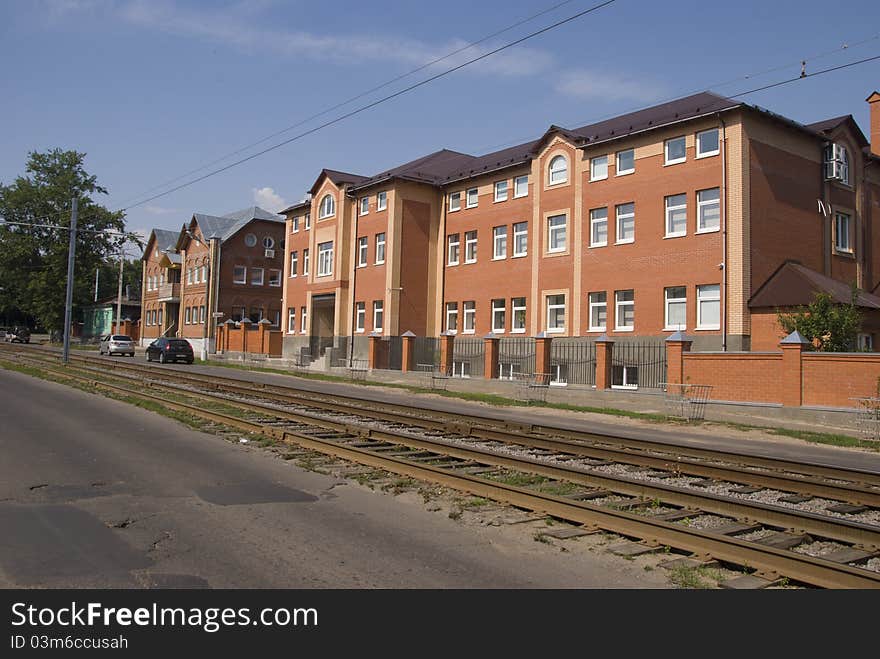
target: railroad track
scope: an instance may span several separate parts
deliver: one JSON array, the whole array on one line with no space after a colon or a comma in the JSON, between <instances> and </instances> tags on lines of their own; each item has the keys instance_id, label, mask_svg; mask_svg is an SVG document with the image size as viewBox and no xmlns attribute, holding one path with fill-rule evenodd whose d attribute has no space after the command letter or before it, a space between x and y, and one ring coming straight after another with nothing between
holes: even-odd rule
<instances>
[{"instance_id":1,"label":"railroad track","mask_svg":"<svg viewBox=\"0 0 880 659\"><path fill-rule=\"evenodd\" d=\"M798 582L826 587L880 587L880 573L866 568L880 562L880 516L876 508L879 492L876 474L762 458L755 463L730 464L735 454L701 449L688 455L661 445L666 454L655 454L654 446L614 446L614 438L586 435L582 441L552 435L558 430L548 426L501 427L478 417L458 417L452 422L414 408L375 410L354 399L329 399L287 387L244 387L241 380L205 376L111 360L74 357L72 366L61 367L47 351L3 350L4 355L122 395L144 398L221 424L266 435L344 459L469 492L578 523L641 539L647 545L672 547L733 564L750 566L767 577L784 576ZM747 495L766 488L778 488L792 502L789 507L749 499ZM838 512L799 509L796 504L832 495ZM720 494L719 478L741 490L735 493ZM829 551L822 557L804 553L819 544ZM690 477L703 483L682 483Z\"/></svg>"}]
</instances>

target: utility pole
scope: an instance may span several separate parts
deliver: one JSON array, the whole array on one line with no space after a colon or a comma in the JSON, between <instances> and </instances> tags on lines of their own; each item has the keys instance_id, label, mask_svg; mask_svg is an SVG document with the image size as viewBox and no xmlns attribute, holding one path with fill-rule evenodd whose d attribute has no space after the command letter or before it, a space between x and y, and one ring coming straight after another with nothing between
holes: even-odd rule
<instances>
[{"instance_id":1,"label":"utility pole","mask_svg":"<svg viewBox=\"0 0 880 659\"><path fill-rule=\"evenodd\" d=\"M118 283L117 306L115 333L121 333L120 327L122 319L121 316L122 296L123 280L123 273L124 257L123 242L120 246L119 274Z\"/></svg>"},{"instance_id":2,"label":"utility pole","mask_svg":"<svg viewBox=\"0 0 880 659\"><path fill-rule=\"evenodd\" d=\"M94 298L94 302L97 302L98 298L99 284L99 278L100 268L96 268L95 287Z\"/></svg>"},{"instance_id":3,"label":"utility pole","mask_svg":"<svg viewBox=\"0 0 880 659\"><path fill-rule=\"evenodd\" d=\"M70 227L68 263L67 270L67 279L63 344L63 364L69 363L70 338L70 332L72 316L72 300L74 280L74 271L76 240L78 200L75 196L72 200Z\"/></svg>"}]
</instances>

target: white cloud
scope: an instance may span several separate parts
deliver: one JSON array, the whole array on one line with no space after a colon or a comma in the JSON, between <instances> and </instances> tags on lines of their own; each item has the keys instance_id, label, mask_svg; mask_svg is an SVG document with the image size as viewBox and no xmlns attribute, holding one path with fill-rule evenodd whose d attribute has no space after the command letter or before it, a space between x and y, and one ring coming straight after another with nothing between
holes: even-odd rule
<instances>
[{"instance_id":1,"label":"white cloud","mask_svg":"<svg viewBox=\"0 0 880 659\"><path fill-rule=\"evenodd\" d=\"M259 206L271 212L277 212L284 208L289 204L270 187L263 187L261 188L252 188L254 202Z\"/></svg>"},{"instance_id":2,"label":"white cloud","mask_svg":"<svg viewBox=\"0 0 880 659\"><path fill-rule=\"evenodd\" d=\"M153 205L148 205L144 207L145 212L151 215L166 215L180 213L181 211L175 208L169 208Z\"/></svg>"},{"instance_id":3,"label":"white cloud","mask_svg":"<svg viewBox=\"0 0 880 659\"><path fill-rule=\"evenodd\" d=\"M559 76L555 84L556 90L564 94L582 99L602 100L607 102L622 101L631 101L648 103L656 100L668 94L663 87L653 82L641 79L625 78L620 76L581 69L564 72Z\"/></svg>"}]
</instances>

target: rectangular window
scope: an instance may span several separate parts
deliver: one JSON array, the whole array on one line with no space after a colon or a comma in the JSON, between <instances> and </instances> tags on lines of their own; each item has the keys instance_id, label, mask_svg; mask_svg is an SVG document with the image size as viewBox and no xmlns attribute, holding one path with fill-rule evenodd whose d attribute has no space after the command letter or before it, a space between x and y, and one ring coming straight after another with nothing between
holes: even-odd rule
<instances>
[{"instance_id":1,"label":"rectangular window","mask_svg":"<svg viewBox=\"0 0 880 659\"><path fill-rule=\"evenodd\" d=\"M465 301L463 304L463 333L467 334L471 334L475 332L475 301Z\"/></svg>"},{"instance_id":2,"label":"rectangular window","mask_svg":"<svg viewBox=\"0 0 880 659\"><path fill-rule=\"evenodd\" d=\"M467 190L466 195L466 204L467 208L473 208L478 206L478 188L474 187Z\"/></svg>"},{"instance_id":3,"label":"rectangular window","mask_svg":"<svg viewBox=\"0 0 880 659\"><path fill-rule=\"evenodd\" d=\"M449 333L457 333L458 325L458 306L455 302L446 304L446 331Z\"/></svg>"},{"instance_id":4,"label":"rectangular window","mask_svg":"<svg viewBox=\"0 0 880 659\"><path fill-rule=\"evenodd\" d=\"M686 328L687 308L686 291L686 287L682 286L678 287L668 287L664 289L665 311L665 322L664 329L668 331L683 330Z\"/></svg>"},{"instance_id":5,"label":"rectangular window","mask_svg":"<svg viewBox=\"0 0 880 659\"><path fill-rule=\"evenodd\" d=\"M199 308L199 322L200 324L204 324L206 320L206 306L202 304Z\"/></svg>"},{"instance_id":6,"label":"rectangular window","mask_svg":"<svg viewBox=\"0 0 880 659\"><path fill-rule=\"evenodd\" d=\"M608 175L608 157L606 155L595 157L590 159L590 180L593 181L607 179Z\"/></svg>"},{"instance_id":7,"label":"rectangular window","mask_svg":"<svg viewBox=\"0 0 880 659\"><path fill-rule=\"evenodd\" d=\"M250 278L250 284L254 286L262 286L264 282L264 268L252 268Z\"/></svg>"},{"instance_id":8,"label":"rectangular window","mask_svg":"<svg viewBox=\"0 0 880 659\"><path fill-rule=\"evenodd\" d=\"M191 284L193 283L192 278L192 269L187 269L187 273L186 282L187 284ZM152 284L153 278L154 277L150 277L150 280Z\"/></svg>"},{"instance_id":9,"label":"rectangular window","mask_svg":"<svg viewBox=\"0 0 880 659\"><path fill-rule=\"evenodd\" d=\"M522 176L519 176L514 179L514 198L524 197L528 195L528 178L527 174Z\"/></svg>"},{"instance_id":10,"label":"rectangular window","mask_svg":"<svg viewBox=\"0 0 880 659\"><path fill-rule=\"evenodd\" d=\"M319 277L332 275L333 263L333 242L331 241L318 244L318 267L317 276Z\"/></svg>"},{"instance_id":11,"label":"rectangular window","mask_svg":"<svg viewBox=\"0 0 880 659\"><path fill-rule=\"evenodd\" d=\"M277 269L269 269L269 285L272 287L280 287L282 278L282 271Z\"/></svg>"},{"instance_id":12,"label":"rectangular window","mask_svg":"<svg viewBox=\"0 0 880 659\"><path fill-rule=\"evenodd\" d=\"M612 388L638 389L638 366L612 365Z\"/></svg>"},{"instance_id":13,"label":"rectangular window","mask_svg":"<svg viewBox=\"0 0 880 659\"><path fill-rule=\"evenodd\" d=\"M449 194L448 203L448 210L452 212L460 210L461 206L461 192L453 192Z\"/></svg>"},{"instance_id":14,"label":"rectangular window","mask_svg":"<svg viewBox=\"0 0 880 659\"><path fill-rule=\"evenodd\" d=\"M292 221L292 233L298 233L299 231L299 217L294 217Z\"/></svg>"},{"instance_id":15,"label":"rectangular window","mask_svg":"<svg viewBox=\"0 0 880 659\"><path fill-rule=\"evenodd\" d=\"M616 155L616 174L617 176L635 173L635 166L634 149L620 151Z\"/></svg>"},{"instance_id":16,"label":"rectangular window","mask_svg":"<svg viewBox=\"0 0 880 659\"><path fill-rule=\"evenodd\" d=\"M203 265L202 267L201 265L201 279L202 283L206 283L207 281L207 265Z\"/></svg>"},{"instance_id":17,"label":"rectangular window","mask_svg":"<svg viewBox=\"0 0 880 659\"><path fill-rule=\"evenodd\" d=\"M474 263L477 259L477 230L465 232L465 263Z\"/></svg>"},{"instance_id":18,"label":"rectangular window","mask_svg":"<svg viewBox=\"0 0 880 659\"><path fill-rule=\"evenodd\" d=\"M272 327L276 327L280 329L280 322L281 314L280 310L276 310L273 312Z\"/></svg>"},{"instance_id":19,"label":"rectangular window","mask_svg":"<svg viewBox=\"0 0 880 659\"><path fill-rule=\"evenodd\" d=\"M471 378L471 370L469 361L453 361L452 377Z\"/></svg>"},{"instance_id":20,"label":"rectangular window","mask_svg":"<svg viewBox=\"0 0 880 659\"><path fill-rule=\"evenodd\" d=\"M255 324L260 322L263 318L263 309L260 307L251 307L250 312L249 318L251 322Z\"/></svg>"},{"instance_id":21,"label":"rectangular window","mask_svg":"<svg viewBox=\"0 0 880 659\"><path fill-rule=\"evenodd\" d=\"M507 255L507 227L505 226L493 227L493 259L504 259Z\"/></svg>"},{"instance_id":22,"label":"rectangular window","mask_svg":"<svg viewBox=\"0 0 880 659\"><path fill-rule=\"evenodd\" d=\"M590 211L590 247L599 247L607 245L608 226L607 219L607 208L601 208L599 209L594 209Z\"/></svg>"},{"instance_id":23,"label":"rectangular window","mask_svg":"<svg viewBox=\"0 0 880 659\"><path fill-rule=\"evenodd\" d=\"M242 320L245 316L246 311L244 307L238 306L240 307L232 307L232 315L231 317L233 321L238 322Z\"/></svg>"},{"instance_id":24,"label":"rectangular window","mask_svg":"<svg viewBox=\"0 0 880 659\"><path fill-rule=\"evenodd\" d=\"M686 161L686 141L684 136L682 136L665 141L664 147L665 159L665 164L670 165L680 163Z\"/></svg>"},{"instance_id":25,"label":"rectangular window","mask_svg":"<svg viewBox=\"0 0 880 659\"><path fill-rule=\"evenodd\" d=\"M365 302L356 302L356 332L363 333L365 330L365 314L366 316Z\"/></svg>"},{"instance_id":26,"label":"rectangular window","mask_svg":"<svg viewBox=\"0 0 880 659\"><path fill-rule=\"evenodd\" d=\"M603 291L601 292L594 292L589 294L589 331L606 331L607 325L607 293Z\"/></svg>"},{"instance_id":27,"label":"rectangular window","mask_svg":"<svg viewBox=\"0 0 880 659\"><path fill-rule=\"evenodd\" d=\"M157 324L161 326L163 323L163 309L160 308L158 311L158 317Z\"/></svg>"},{"instance_id":28,"label":"rectangular window","mask_svg":"<svg viewBox=\"0 0 880 659\"><path fill-rule=\"evenodd\" d=\"M547 303L547 332L564 332L565 328L565 294L551 295L546 297Z\"/></svg>"},{"instance_id":29,"label":"rectangular window","mask_svg":"<svg viewBox=\"0 0 880 659\"><path fill-rule=\"evenodd\" d=\"M615 329L618 331L632 331L634 328L634 290L615 291L615 302L616 306L615 311Z\"/></svg>"},{"instance_id":30,"label":"rectangular window","mask_svg":"<svg viewBox=\"0 0 880 659\"><path fill-rule=\"evenodd\" d=\"M290 254L290 277L296 277L298 268L298 251L292 251Z\"/></svg>"},{"instance_id":31,"label":"rectangular window","mask_svg":"<svg viewBox=\"0 0 880 659\"><path fill-rule=\"evenodd\" d=\"M360 212L359 210L361 216L368 214L369 210L369 197L362 197L360 200Z\"/></svg>"},{"instance_id":32,"label":"rectangular window","mask_svg":"<svg viewBox=\"0 0 880 659\"><path fill-rule=\"evenodd\" d=\"M561 252L566 250L566 214L548 217L548 252Z\"/></svg>"},{"instance_id":33,"label":"rectangular window","mask_svg":"<svg viewBox=\"0 0 880 659\"><path fill-rule=\"evenodd\" d=\"M454 234L449 234L447 241L448 245L447 254L447 265L458 265L460 256L460 244L459 233Z\"/></svg>"},{"instance_id":34,"label":"rectangular window","mask_svg":"<svg viewBox=\"0 0 880 659\"><path fill-rule=\"evenodd\" d=\"M376 235L376 264L385 264L386 240L386 234L383 232Z\"/></svg>"},{"instance_id":35,"label":"rectangular window","mask_svg":"<svg viewBox=\"0 0 880 659\"><path fill-rule=\"evenodd\" d=\"M492 302L492 333L504 333L506 325L506 301L503 299L494 299Z\"/></svg>"},{"instance_id":36,"label":"rectangular window","mask_svg":"<svg viewBox=\"0 0 880 659\"><path fill-rule=\"evenodd\" d=\"M387 208L387 191L382 191L377 194L377 211L381 211Z\"/></svg>"},{"instance_id":37,"label":"rectangular window","mask_svg":"<svg viewBox=\"0 0 880 659\"><path fill-rule=\"evenodd\" d=\"M368 255L368 237L364 236L358 238L358 267L363 267L367 265Z\"/></svg>"},{"instance_id":38,"label":"rectangular window","mask_svg":"<svg viewBox=\"0 0 880 659\"><path fill-rule=\"evenodd\" d=\"M310 258L309 249L303 249L303 275L308 275L310 267Z\"/></svg>"},{"instance_id":39,"label":"rectangular window","mask_svg":"<svg viewBox=\"0 0 880 659\"><path fill-rule=\"evenodd\" d=\"M719 154L719 130L716 128L701 132L696 134L696 157L700 158Z\"/></svg>"},{"instance_id":40,"label":"rectangular window","mask_svg":"<svg viewBox=\"0 0 880 659\"><path fill-rule=\"evenodd\" d=\"M526 298L524 297L511 298L512 322L511 333L525 333L526 329Z\"/></svg>"},{"instance_id":41,"label":"rectangular window","mask_svg":"<svg viewBox=\"0 0 880 659\"><path fill-rule=\"evenodd\" d=\"M634 203L627 203L616 206L616 243L630 243L634 242L635 221L634 214Z\"/></svg>"},{"instance_id":42,"label":"rectangular window","mask_svg":"<svg viewBox=\"0 0 880 659\"><path fill-rule=\"evenodd\" d=\"M852 243L850 237L850 214L837 212L835 215L835 250L849 253L853 253Z\"/></svg>"},{"instance_id":43,"label":"rectangular window","mask_svg":"<svg viewBox=\"0 0 880 659\"><path fill-rule=\"evenodd\" d=\"M310 218L310 213L305 214L305 230L309 230L311 225Z\"/></svg>"},{"instance_id":44,"label":"rectangular window","mask_svg":"<svg viewBox=\"0 0 880 659\"><path fill-rule=\"evenodd\" d=\"M677 237L686 235L687 219L687 198L686 194L680 194L665 197L666 219L666 237Z\"/></svg>"},{"instance_id":45,"label":"rectangular window","mask_svg":"<svg viewBox=\"0 0 880 659\"><path fill-rule=\"evenodd\" d=\"M697 286L697 329L704 330L719 330L721 321L720 284Z\"/></svg>"},{"instance_id":46,"label":"rectangular window","mask_svg":"<svg viewBox=\"0 0 880 659\"><path fill-rule=\"evenodd\" d=\"M294 307L290 307L288 310L288 333L295 333L296 329L296 311Z\"/></svg>"},{"instance_id":47,"label":"rectangular window","mask_svg":"<svg viewBox=\"0 0 880 659\"><path fill-rule=\"evenodd\" d=\"M697 191L697 233L717 231L720 229L720 199L719 188L714 188L706 190Z\"/></svg>"},{"instance_id":48,"label":"rectangular window","mask_svg":"<svg viewBox=\"0 0 880 659\"><path fill-rule=\"evenodd\" d=\"M527 256L528 234L528 222L520 222L513 225L513 231L514 247L513 256L516 257Z\"/></svg>"},{"instance_id":49,"label":"rectangular window","mask_svg":"<svg viewBox=\"0 0 880 659\"><path fill-rule=\"evenodd\" d=\"M308 325L307 322L307 307L303 306L300 310L301 326L301 333L306 333Z\"/></svg>"},{"instance_id":50,"label":"rectangular window","mask_svg":"<svg viewBox=\"0 0 880 659\"><path fill-rule=\"evenodd\" d=\"M824 161L825 179L836 180L849 186L849 160L847 150L842 144L830 144L825 148Z\"/></svg>"},{"instance_id":51,"label":"rectangular window","mask_svg":"<svg viewBox=\"0 0 880 659\"><path fill-rule=\"evenodd\" d=\"M191 324L191 309L190 307L186 307L184 317L185 315L185 324Z\"/></svg>"},{"instance_id":52,"label":"rectangular window","mask_svg":"<svg viewBox=\"0 0 880 659\"><path fill-rule=\"evenodd\" d=\"M506 201L508 197L508 180L494 182L494 201L497 202Z\"/></svg>"}]
</instances>

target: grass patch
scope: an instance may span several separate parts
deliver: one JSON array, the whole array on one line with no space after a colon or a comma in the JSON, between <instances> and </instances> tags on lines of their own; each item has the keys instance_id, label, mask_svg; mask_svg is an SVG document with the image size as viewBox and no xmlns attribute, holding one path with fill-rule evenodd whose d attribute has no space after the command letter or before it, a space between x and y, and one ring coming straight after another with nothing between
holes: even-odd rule
<instances>
[{"instance_id":1,"label":"grass patch","mask_svg":"<svg viewBox=\"0 0 880 659\"><path fill-rule=\"evenodd\" d=\"M503 472L498 474L484 474L485 478L513 486L524 487L531 487L543 484L547 482L548 478L538 475L519 472Z\"/></svg>"},{"instance_id":2,"label":"grass patch","mask_svg":"<svg viewBox=\"0 0 880 659\"><path fill-rule=\"evenodd\" d=\"M92 351L97 352L99 349L99 345L95 344L77 344L71 343L69 348L73 350ZM63 348L63 343L49 343L45 344L52 347Z\"/></svg>"},{"instance_id":3,"label":"grass patch","mask_svg":"<svg viewBox=\"0 0 880 659\"><path fill-rule=\"evenodd\" d=\"M679 566L671 569L669 573L669 578L671 582L679 588L690 589L707 589L717 587L718 583L724 579L724 575L717 569L701 566L695 567Z\"/></svg>"},{"instance_id":4,"label":"grass patch","mask_svg":"<svg viewBox=\"0 0 880 659\"><path fill-rule=\"evenodd\" d=\"M820 433L809 431L796 430L781 428L766 429L769 434L790 437L813 443L847 447L859 447L864 445L864 442L858 438L845 435L836 434Z\"/></svg>"}]
</instances>

